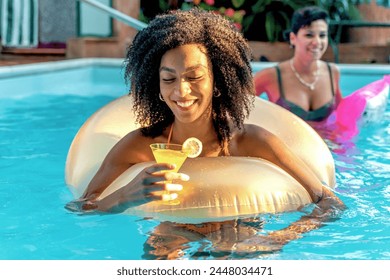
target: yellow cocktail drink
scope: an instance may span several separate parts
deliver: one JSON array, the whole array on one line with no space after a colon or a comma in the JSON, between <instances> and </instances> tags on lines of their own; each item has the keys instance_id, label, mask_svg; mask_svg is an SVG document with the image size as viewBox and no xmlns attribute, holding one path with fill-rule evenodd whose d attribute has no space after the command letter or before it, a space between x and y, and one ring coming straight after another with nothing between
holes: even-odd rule
<instances>
[{"instance_id":1,"label":"yellow cocktail drink","mask_svg":"<svg viewBox=\"0 0 390 280\"><path fill-rule=\"evenodd\" d=\"M157 163L168 163L175 164L176 168L171 171L175 172L178 172L180 168L186 159L187 158L187 154L186 153L182 151L182 145L174 144L157 143L155 144L150 145L154 156Z\"/></svg>"},{"instance_id":2,"label":"yellow cocktail drink","mask_svg":"<svg viewBox=\"0 0 390 280\"><path fill-rule=\"evenodd\" d=\"M188 155L182 151L182 145L176 144L160 143L150 144L154 156L157 163L166 163L175 164L175 169L169 171L174 172L178 172L180 168L186 159ZM177 205L181 202L177 199L165 202L165 204L172 205ZM166 192L169 193L169 191Z\"/></svg>"}]
</instances>

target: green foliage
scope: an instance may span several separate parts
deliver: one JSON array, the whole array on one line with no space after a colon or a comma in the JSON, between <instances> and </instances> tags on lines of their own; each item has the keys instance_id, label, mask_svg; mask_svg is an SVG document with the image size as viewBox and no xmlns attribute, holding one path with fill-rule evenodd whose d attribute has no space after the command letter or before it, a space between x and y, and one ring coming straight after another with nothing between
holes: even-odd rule
<instances>
[{"instance_id":1,"label":"green foliage","mask_svg":"<svg viewBox=\"0 0 390 280\"><path fill-rule=\"evenodd\" d=\"M356 20L360 19L359 12L355 5L366 1L358 0L213 0L196 0L192 1L182 1L178 8L184 10L188 10L196 6L205 10L212 10L217 12L231 20L244 35L252 40L267 41L273 42L278 41L283 41L283 34L290 26L290 20L294 11L303 7L314 5L321 7L328 12L332 20ZM168 0L159 0L158 4L161 11L165 11L171 8ZM147 22L149 19L143 15L141 10L141 20Z\"/></svg>"},{"instance_id":2,"label":"green foliage","mask_svg":"<svg viewBox=\"0 0 390 280\"><path fill-rule=\"evenodd\" d=\"M279 36L282 36L283 33L286 28L284 27L290 26L290 20L288 16L285 12L281 11L275 11L273 12L268 12L266 15L265 28L268 39L272 42L276 41Z\"/></svg>"},{"instance_id":3,"label":"green foliage","mask_svg":"<svg viewBox=\"0 0 390 280\"><path fill-rule=\"evenodd\" d=\"M244 4L245 0L233 0L231 1L233 6L233 7L237 9L239 8Z\"/></svg>"},{"instance_id":4,"label":"green foliage","mask_svg":"<svg viewBox=\"0 0 390 280\"><path fill-rule=\"evenodd\" d=\"M164 11L168 10L170 8L168 2L169 1L163 0L159 0L159 5L161 10Z\"/></svg>"},{"instance_id":5,"label":"green foliage","mask_svg":"<svg viewBox=\"0 0 390 280\"><path fill-rule=\"evenodd\" d=\"M314 0L310 1L306 0L281 0L277 1L267 0L257 0L251 7L251 13L246 15L243 20L243 33L247 32L254 22L257 17L261 17L265 18L264 27L259 26L259 32L264 28L268 41L273 42L283 40L283 32L290 27L290 21L293 11L304 7L313 5L321 7L328 12L332 20L356 20L360 19L360 15L355 3L357 1L345 0ZM246 1L250 3L254 1Z\"/></svg>"},{"instance_id":6,"label":"green foliage","mask_svg":"<svg viewBox=\"0 0 390 280\"><path fill-rule=\"evenodd\" d=\"M328 11L329 15L332 20L359 20L360 18L360 14L355 4L356 1L346 0L331 0L333 1L325 0L320 0L315 4L327 11Z\"/></svg>"},{"instance_id":7,"label":"green foliage","mask_svg":"<svg viewBox=\"0 0 390 280\"><path fill-rule=\"evenodd\" d=\"M259 30L264 29L267 37L267 40L271 42L279 41L283 40L283 33L290 25L290 19L293 11L302 7L313 4L314 1L285 1L260 0L251 6L251 14L244 18L243 23L243 31L247 33L257 17L262 17L265 19L264 26L259 28Z\"/></svg>"}]
</instances>

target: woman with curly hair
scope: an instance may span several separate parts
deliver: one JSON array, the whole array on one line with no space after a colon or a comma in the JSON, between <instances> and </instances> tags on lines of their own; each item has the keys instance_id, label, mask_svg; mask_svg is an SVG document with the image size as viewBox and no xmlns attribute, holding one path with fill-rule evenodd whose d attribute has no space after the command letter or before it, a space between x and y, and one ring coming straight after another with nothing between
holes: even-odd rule
<instances>
[{"instance_id":1,"label":"woman with curly hair","mask_svg":"<svg viewBox=\"0 0 390 280\"><path fill-rule=\"evenodd\" d=\"M324 186L307 166L277 137L265 129L255 125L244 124L255 99L255 92L251 67L251 51L246 41L230 22L219 15L196 9L188 11L175 10L158 16L144 29L138 33L128 51L125 76L131 84L131 92L134 102L134 111L141 128L131 132L121 139L108 154L81 198L68 204L68 209L82 211L111 212L119 212L129 207L139 205L154 200L170 201L180 196L181 184L169 184L167 180L191 180L186 174L162 171L175 169L173 165L166 163L157 163L143 169L137 176L121 189L102 199L97 198L117 177L134 164L155 160L149 144L167 142L181 144L190 137L196 137L204 144L200 157L243 156L263 158L279 166L301 183L311 196L313 202L318 202L330 197L339 205L343 205L332 192ZM172 232L165 222L158 228L166 232ZM220 229L222 225L210 224L207 228ZM169 194L159 195L157 191L170 190Z\"/></svg>"}]
</instances>

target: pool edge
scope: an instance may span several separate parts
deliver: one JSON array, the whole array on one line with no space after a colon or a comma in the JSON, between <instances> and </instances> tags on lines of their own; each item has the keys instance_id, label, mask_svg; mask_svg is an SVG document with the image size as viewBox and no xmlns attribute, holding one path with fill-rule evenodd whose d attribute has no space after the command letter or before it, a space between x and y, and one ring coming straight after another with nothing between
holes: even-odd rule
<instances>
[{"instance_id":1,"label":"pool edge","mask_svg":"<svg viewBox=\"0 0 390 280\"><path fill-rule=\"evenodd\" d=\"M19 76L32 75L39 73L51 72L53 71L74 69L76 68L93 66L114 67L118 67L123 65L125 59L107 58L82 58L80 59L71 59L62 61L44 62L28 64L7 66L0 67L0 79Z\"/></svg>"}]
</instances>

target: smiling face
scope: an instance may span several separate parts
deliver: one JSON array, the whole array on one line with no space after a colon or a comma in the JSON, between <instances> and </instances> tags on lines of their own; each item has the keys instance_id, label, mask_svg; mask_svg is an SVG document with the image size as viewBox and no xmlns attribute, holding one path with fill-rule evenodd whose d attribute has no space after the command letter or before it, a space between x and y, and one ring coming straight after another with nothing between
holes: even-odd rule
<instances>
[{"instance_id":1,"label":"smiling face","mask_svg":"<svg viewBox=\"0 0 390 280\"><path fill-rule=\"evenodd\" d=\"M317 20L312 22L309 26L304 26L298 30L297 34L290 33L290 40L291 44L295 46L295 54L299 56L303 60L316 60L320 59L325 52L328 46L328 27L327 23L323 20Z\"/></svg>"},{"instance_id":2,"label":"smiling face","mask_svg":"<svg viewBox=\"0 0 390 280\"><path fill-rule=\"evenodd\" d=\"M195 44L189 44L167 51L162 57L159 70L160 84L160 91L166 103L170 108L178 121L186 123L190 123L202 118L211 118L211 110L213 90L213 77L211 64L204 49L200 46Z\"/></svg>"}]
</instances>

